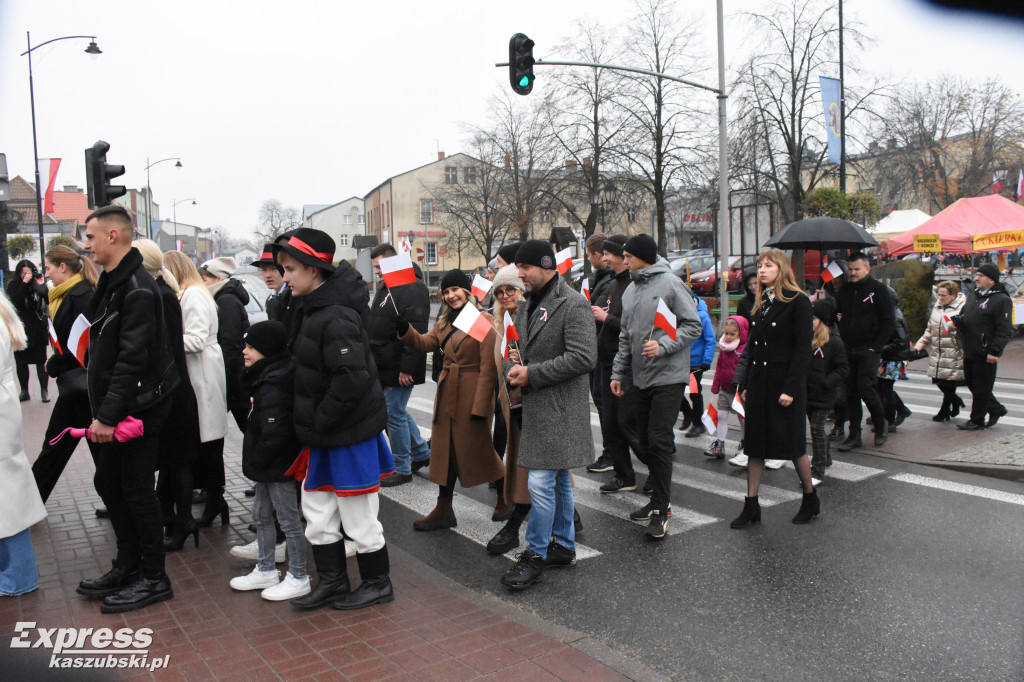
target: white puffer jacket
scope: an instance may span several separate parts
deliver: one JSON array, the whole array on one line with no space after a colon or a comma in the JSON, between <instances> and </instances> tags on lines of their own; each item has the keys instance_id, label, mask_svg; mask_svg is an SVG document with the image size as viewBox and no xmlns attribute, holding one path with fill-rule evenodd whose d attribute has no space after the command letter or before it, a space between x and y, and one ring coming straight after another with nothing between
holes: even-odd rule
<instances>
[{"instance_id":1,"label":"white puffer jacket","mask_svg":"<svg viewBox=\"0 0 1024 682\"><path fill-rule=\"evenodd\" d=\"M952 302L944 306L938 303L933 307L924 333L914 348L920 350L929 345L930 357L928 375L934 379L960 382L964 380L963 350L961 345L959 332L954 329L944 330L942 322L943 316L953 317L960 313L966 301L966 296L959 292Z\"/></svg>"}]
</instances>

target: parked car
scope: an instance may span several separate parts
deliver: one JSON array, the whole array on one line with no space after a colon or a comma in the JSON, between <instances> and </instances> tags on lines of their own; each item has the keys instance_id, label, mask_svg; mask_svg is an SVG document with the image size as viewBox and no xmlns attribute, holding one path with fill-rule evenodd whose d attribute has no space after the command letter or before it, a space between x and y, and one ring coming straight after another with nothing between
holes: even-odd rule
<instances>
[{"instance_id":1,"label":"parked car","mask_svg":"<svg viewBox=\"0 0 1024 682\"><path fill-rule=\"evenodd\" d=\"M703 256L687 256L670 263L671 269L685 279L687 264L688 262L691 276L695 273L712 268L714 261L714 256L709 255Z\"/></svg>"},{"instance_id":2,"label":"parked car","mask_svg":"<svg viewBox=\"0 0 1024 682\"><path fill-rule=\"evenodd\" d=\"M693 273L691 268L690 286L694 293L701 295L710 295L716 293L718 289L720 264L711 256L713 263L704 270L699 272ZM728 287L729 291L739 291L742 285L742 272L745 267L752 265L756 262L757 255L743 256L729 256L729 262Z\"/></svg>"}]
</instances>

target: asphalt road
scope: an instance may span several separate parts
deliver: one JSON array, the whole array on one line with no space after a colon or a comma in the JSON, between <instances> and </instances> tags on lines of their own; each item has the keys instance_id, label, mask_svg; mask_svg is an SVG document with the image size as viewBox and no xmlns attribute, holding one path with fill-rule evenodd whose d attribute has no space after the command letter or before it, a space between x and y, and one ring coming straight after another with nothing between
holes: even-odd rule
<instances>
[{"instance_id":1,"label":"asphalt road","mask_svg":"<svg viewBox=\"0 0 1024 682\"><path fill-rule=\"evenodd\" d=\"M794 468L766 472L762 493L762 524L740 532L727 527L743 506L744 472L701 454L711 438L684 439L678 436L670 537L650 542L625 514L646 501L637 494L603 495L596 488L610 476L577 471L576 503L585 525L576 569L547 573L541 582L523 593L511 593L497 582L512 559L487 555L483 546L501 525L489 520L495 492L483 486L457 492L458 528L425 534L412 531L412 521L433 507L437 488L424 479L383 492L380 515L391 541L459 583L583 634L671 679L902 680L1024 680L1024 546L1020 541L1024 517L1024 484L937 469L858 453L834 454L836 462L820 490L823 514L807 527L789 523L800 502ZM429 383L416 389L410 405L418 423L429 428L434 385ZM937 411L938 398L923 390L914 405ZM601 444L594 414L595 445Z\"/></svg>"}]
</instances>

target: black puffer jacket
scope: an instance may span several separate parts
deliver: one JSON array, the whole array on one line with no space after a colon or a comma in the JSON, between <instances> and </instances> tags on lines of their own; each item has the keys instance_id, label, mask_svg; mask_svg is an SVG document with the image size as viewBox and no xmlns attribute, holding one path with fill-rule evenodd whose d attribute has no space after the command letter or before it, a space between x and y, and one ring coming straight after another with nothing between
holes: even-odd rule
<instances>
[{"instance_id":1,"label":"black puffer jacket","mask_svg":"<svg viewBox=\"0 0 1024 682\"><path fill-rule=\"evenodd\" d=\"M294 343L295 383L294 415L295 433L301 445L324 448L355 444L375 436L384 429L387 419L386 407L365 327L369 295L361 275L343 260L335 272L316 290L302 298L302 326Z\"/></svg>"},{"instance_id":2,"label":"black puffer jacket","mask_svg":"<svg viewBox=\"0 0 1024 682\"><path fill-rule=\"evenodd\" d=\"M62 349L64 353L55 353L47 360L45 368L48 375L55 378L69 371L84 371L81 364L76 359L73 352L68 351L68 337L75 320L82 314L89 318L89 304L95 290L87 281L83 280L70 289L62 301L52 322Z\"/></svg>"},{"instance_id":3,"label":"black puffer jacket","mask_svg":"<svg viewBox=\"0 0 1024 682\"><path fill-rule=\"evenodd\" d=\"M846 377L849 372L849 367L845 348L839 336L832 335L828 343L821 348L812 351L812 357L807 376L807 409L832 409Z\"/></svg>"},{"instance_id":4,"label":"black puffer jacket","mask_svg":"<svg viewBox=\"0 0 1024 682\"><path fill-rule=\"evenodd\" d=\"M160 292L154 279L143 267L141 254L134 246L115 268L102 274L90 306L90 356L87 370L90 400L95 419L112 427L129 415L137 418L169 397L179 382L179 375L174 363L164 319Z\"/></svg>"},{"instance_id":5,"label":"black puffer jacket","mask_svg":"<svg viewBox=\"0 0 1024 682\"><path fill-rule=\"evenodd\" d=\"M419 268L414 264L414 270L418 276L416 282L391 289L383 285L379 288L369 309L367 331L381 384L390 387L399 386L399 372L412 375L414 384L423 384L425 380L426 354L418 352L402 343L398 338L398 320L400 315L420 334L426 333L429 327L430 304L428 291Z\"/></svg>"},{"instance_id":6,"label":"black puffer jacket","mask_svg":"<svg viewBox=\"0 0 1024 682\"><path fill-rule=\"evenodd\" d=\"M996 283L982 295L975 290L970 292L960 314L956 316L952 320L961 334L965 358L976 360L984 359L988 355L1000 357L1013 331L1012 318L1013 303L1002 283Z\"/></svg>"},{"instance_id":7,"label":"black puffer jacket","mask_svg":"<svg viewBox=\"0 0 1024 682\"><path fill-rule=\"evenodd\" d=\"M243 388L251 397L251 406L243 442L243 473L249 479L258 482L283 482L291 480L283 474L294 462L301 449L295 438L293 427L293 389L295 370L291 363L291 358L285 354L271 358L265 358L243 370L242 379Z\"/></svg>"},{"instance_id":8,"label":"black puffer jacket","mask_svg":"<svg viewBox=\"0 0 1024 682\"><path fill-rule=\"evenodd\" d=\"M622 296L626 289L631 283L629 270L627 269L616 275L612 270L612 277L604 288L604 304L608 313L604 321L600 326L598 337L598 361L601 365L608 366L612 365L618 349L618 342L621 325L622 307Z\"/></svg>"},{"instance_id":9,"label":"black puffer jacket","mask_svg":"<svg viewBox=\"0 0 1024 682\"><path fill-rule=\"evenodd\" d=\"M250 297L239 280L229 279L213 295L218 307L218 331L217 338L223 354L227 382L228 404L230 405L240 390L240 379L244 361L242 354L244 347L243 336L249 325L248 317L245 307Z\"/></svg>"}]
</instances>

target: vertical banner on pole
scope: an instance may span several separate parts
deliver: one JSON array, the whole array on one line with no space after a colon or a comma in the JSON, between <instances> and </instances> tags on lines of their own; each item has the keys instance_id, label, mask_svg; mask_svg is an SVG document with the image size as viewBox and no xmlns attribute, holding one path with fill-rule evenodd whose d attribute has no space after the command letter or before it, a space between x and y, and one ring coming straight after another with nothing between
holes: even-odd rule
<instances>
[{"instance_id":1,"label":"vertical banner on pole","mask_svg":"<svg viewBox=\"0 0 1024 682\"><path fill-rule=\"evenodd\" d=\"M843 134L840 110L840 81L834 78L819 76L820 86L823 103L827 135L828 161L834 163L841 163L841 138Z\"/></svg>"}]
</instances>

